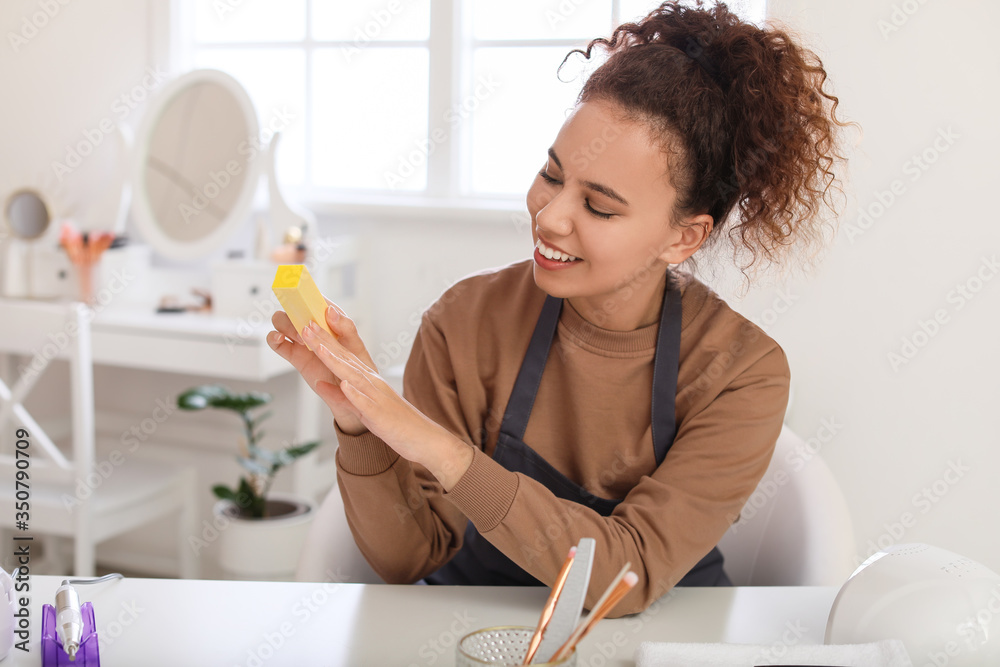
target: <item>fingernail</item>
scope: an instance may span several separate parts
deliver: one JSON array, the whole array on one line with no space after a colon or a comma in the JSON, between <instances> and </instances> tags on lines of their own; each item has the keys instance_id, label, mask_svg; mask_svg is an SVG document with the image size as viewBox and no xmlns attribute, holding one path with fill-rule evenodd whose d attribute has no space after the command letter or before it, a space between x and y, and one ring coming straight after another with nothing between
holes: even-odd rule
<instances>
[{"instance_id":1,"label":"fingernail","mask_svg":"<svg viewBox=\"0 0 1000 667\"><path fill-rule=\"evenodd\" d=\"M327 314L328 320L332 321L336 321L340 317L340 313L332 306L327 306Z\"/></svg>"},{"instance_id":2,"label":"fingernail","mask_svg":"<svg viewBox=\"0 0 1000 667\"><path fill-rule=\"evenodd\" d=\"M302 331L302 335L306 338L310 338L315 335L311 325L306 325Z\"/></svg>"}]
</instances>

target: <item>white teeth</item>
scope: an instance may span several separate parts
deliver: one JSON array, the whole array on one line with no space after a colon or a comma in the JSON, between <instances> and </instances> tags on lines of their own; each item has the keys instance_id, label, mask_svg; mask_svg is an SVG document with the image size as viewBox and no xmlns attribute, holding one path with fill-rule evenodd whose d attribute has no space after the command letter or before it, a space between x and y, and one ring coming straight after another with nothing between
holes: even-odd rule
<instances>
[{"instance_id":1,"label":"white teeth","mask_svg":"<svg viewBox=\"0 0 1000 667\"><path fill-rule=\"evenodd\" d=\"M562 261L564 262L576 260L577 258L557 250L554 250L548 247L539 239L536 244L536 247L542 255L551 260Z\"/></svg>"}]
</instances>

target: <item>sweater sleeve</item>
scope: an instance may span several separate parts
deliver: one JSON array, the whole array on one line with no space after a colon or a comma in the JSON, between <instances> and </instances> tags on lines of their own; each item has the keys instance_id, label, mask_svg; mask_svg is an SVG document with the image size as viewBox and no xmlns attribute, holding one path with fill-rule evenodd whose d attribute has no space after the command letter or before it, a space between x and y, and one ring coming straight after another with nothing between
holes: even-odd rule
<instances>
[{"instance_id":1,"label":"sweater sleeve","mask_svg":"<svg viewBox=\"0 0 1000 667\"><path fill-rule=\"evenodd\" d=\"M461 548L467 519L463 512L443 496L443 488L424 467L401 458L382 440L370 432L357 436L345 435L335 424L339 445L336 456L338 482L348 522L358 547L378 575L389 583L412 583L437 570ZM443 334L425 313L413 344L404 375L404 397L424 414L469 444L475 443L460 410L454 375Z\"/></svg>"},{"instance_id":2,"label":"sweater sleeve","mask_svg":"<svg viewBox=\"0 0 1000 667\"><path fill-rule=\"evenodd\" d=\"M718 543L766 472L782 423L788 397L789 373L786 356L776 342L695 413L682 421L666 459L651 475L643 477L608 518L586 506L560 499L535 480L507 470L478 451L469 470L445 496L469 517L483 536L518 565L547 585L552 585L568 549L583 537L595 537L597 545L586 605L589 609L626 560L639 576L639 582L610 615L614 616L640 612L673 587L681 577Z\"/></svg>"}]
</instances>

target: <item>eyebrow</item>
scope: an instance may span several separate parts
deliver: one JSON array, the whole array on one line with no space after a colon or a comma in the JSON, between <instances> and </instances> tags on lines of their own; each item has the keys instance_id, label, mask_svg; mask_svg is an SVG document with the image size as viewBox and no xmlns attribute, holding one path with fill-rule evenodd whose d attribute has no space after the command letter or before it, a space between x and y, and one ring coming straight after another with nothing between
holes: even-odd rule
<instances>
[{"instance_id":1,"label":"eyebrow","mask_svg":"<svg viewBox=\"0 0 1000 667\"><path fill-rule=\"evenodd\" d=\"M628 201L613 189L602 184L591 181L582 181L583 185L592 190L602 194L620 203L625 206L629 206ZM548 155L555 163L558 168L562 171L562 164L552 147L548 148Z\"/></svg>"}]
</instances>

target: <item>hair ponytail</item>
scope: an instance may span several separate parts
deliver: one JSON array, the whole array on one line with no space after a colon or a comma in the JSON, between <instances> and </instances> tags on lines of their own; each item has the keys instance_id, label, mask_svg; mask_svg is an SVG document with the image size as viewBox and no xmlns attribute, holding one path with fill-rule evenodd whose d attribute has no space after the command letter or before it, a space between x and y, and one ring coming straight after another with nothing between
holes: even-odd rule
<instances>
[{"instance_id":1,"label":"hair ponytail","mask_svg":"<svg viewBox=\"0 0 1000 667\"><path fill-rule=\"evenodd\" d=\"M825 206L837 215L834 194L841 191L834 167L845 158L839 154L839 128L849 126L836 118L837 98L823 90L827 75L817 55L796 43L786 30L759 27L741 20L722 3L706 9L701 0L689 8L674 0L668 0L640 21L619 26L610 37L594 39L581 53L589 59L595 46L607 51L608 58L585 82L578 101L605 100L614 103L628 118L648 124L668 155L668 166L679 199L670 219L676 224L687 216L709 212L716 224L707 243L712 246L723 232L731 239L736 260L743 255L742 272L764 259L766 265L777 264L793 245L822 246L825 221L820 214Z\"/></svg>"}]
</instances>

